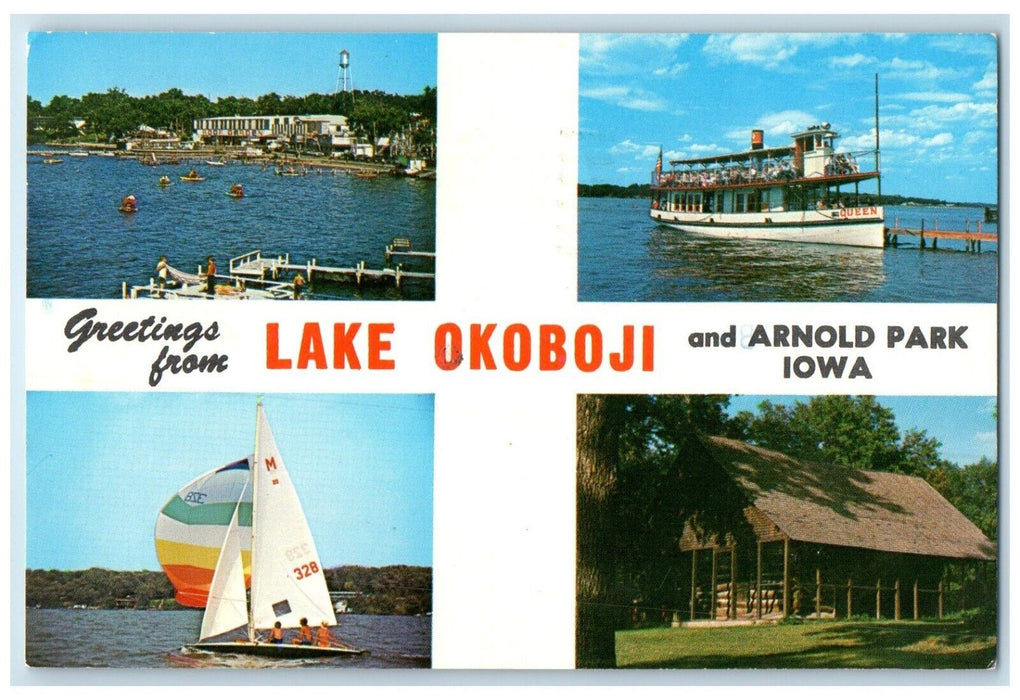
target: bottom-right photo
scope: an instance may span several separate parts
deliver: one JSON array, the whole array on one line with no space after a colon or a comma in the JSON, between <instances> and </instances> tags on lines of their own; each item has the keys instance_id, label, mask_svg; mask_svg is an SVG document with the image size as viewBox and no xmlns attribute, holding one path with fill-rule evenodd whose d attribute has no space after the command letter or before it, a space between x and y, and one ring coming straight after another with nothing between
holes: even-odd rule
<instances>
[{"instance_id":1,"label":"bottom-right photo","mask_svg":"<svg viewBox=\"0 0 1020 700\"><path fill-rule=\"evenodd\" d=\"M998 413L996 397L913 396L578 395L577 404L576 666L582 668L995 669L998 647Z\"/></svg>"}]
</instances>

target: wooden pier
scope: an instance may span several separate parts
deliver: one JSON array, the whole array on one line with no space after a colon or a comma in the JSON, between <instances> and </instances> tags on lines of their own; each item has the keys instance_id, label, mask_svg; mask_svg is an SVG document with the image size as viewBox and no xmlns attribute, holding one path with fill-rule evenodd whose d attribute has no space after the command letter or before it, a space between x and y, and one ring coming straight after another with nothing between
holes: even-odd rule
<instances>
[{"instance_id":1,"label":"wooden pier","mask_svg":"<svg viewBox=\"0 0 1020 700\"><path fill-rule=\"evenodd\" d=\"M966 231L947 231L938 229L938 220L936 219L934 229L925 229L925 222L922 218L920 228L912 228L900 227L898 218L892 227L885 230L885 241L887 246L898 247L900 236L918 236L920 248L925 249L930 241L931 250L938 250L938 239L955 240L964 240L966 252L981 252L981 246L982 242L998 243L998 234L982 232L982 222L977 222L975 231L970 231L970 223L966 222Z\"/></svg>"},{"instance_id":2,"label":"wooden pier","mask_svg":"<svg viewBox=\"0 0 1020 700\"><path fill-rule=\"evenodd\" d=\"M262 250L256 250L229 260L229 274L233 277L255 280L278 280L296 274L302 274L307 283L317 280L355 284L359 287L368 284L391 284L400 289L406 281L434 281L436 273L405 270L401 264L377 269L369 268L363 260L353 267L326 266L313 259L303 264L291 262L289 255L263 256ZM410 243L399 239L386 249L387 259L399 255L434 260L436 254L410 251Z\"/></svg>"}]
</instances>

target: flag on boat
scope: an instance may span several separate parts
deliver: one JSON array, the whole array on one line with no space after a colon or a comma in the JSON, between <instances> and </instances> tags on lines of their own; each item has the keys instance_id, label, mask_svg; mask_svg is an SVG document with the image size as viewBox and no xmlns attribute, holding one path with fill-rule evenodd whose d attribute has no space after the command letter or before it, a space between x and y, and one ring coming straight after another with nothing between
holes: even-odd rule
<instances>
[{"instance_id":1,"label":"flag on boat","mask_svg":"<svg viewBox=\"0 0 1020 700\"><path fill-rule=\"evenodd\" d=\"M654 177L654 185L658 186L662 169L663 161L663 152L661 144L660 149L657 161L655 166Z\"/></svg>"}]
</instances>

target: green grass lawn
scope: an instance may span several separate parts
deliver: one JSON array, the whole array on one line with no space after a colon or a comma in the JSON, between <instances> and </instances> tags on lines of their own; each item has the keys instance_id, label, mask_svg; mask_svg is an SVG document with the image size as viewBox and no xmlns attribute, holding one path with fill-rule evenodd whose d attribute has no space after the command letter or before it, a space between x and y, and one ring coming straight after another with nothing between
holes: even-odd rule
<instances>
[{"instance_id":1,"label":"green grass lawn","mask_svg":"<svg viewBox=\"0 0 1020 700\"><path fill-rule=\"evenodd\" d=\"M824 622L709 628L662 628L616 632L616 660L619 668L689 668L693 669L762 668L822 668L985 669L994 666L997 637L971 629L960 622Z\"/></svg>"}]
</instances>

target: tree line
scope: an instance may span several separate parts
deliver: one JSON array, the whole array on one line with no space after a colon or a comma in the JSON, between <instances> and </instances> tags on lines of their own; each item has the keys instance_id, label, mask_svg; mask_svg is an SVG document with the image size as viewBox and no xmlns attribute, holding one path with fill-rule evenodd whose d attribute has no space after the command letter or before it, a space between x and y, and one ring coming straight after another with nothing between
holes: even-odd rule
<instances>
[{"instance_id":1,"label":"tree line","mask_svg":"<svg viewBox=\"0 0 1020 700\"><path fill-rule=\"evenodd\" d=\"M79 606L106 609L121 607L144 609L178 609L182 607L174 599L174 590L164 573L157 571L118 571L100 568L73 571L32 569L26 570L26 603L27 607L60 608ZM381 567L341 566L324 570L328 589L356 592L360 595L347 599L350 612L368 614L418 615L430 612L432 604L432 572L430 567L396 565Z\"/></svg>"},{"instance_id":2,"label":"tree line","mask_svg":"<svg viewBox=\"0 0 1020 700\"><path fill-rule=\"evenodd\" d=\"M401 95L361 90L332 94L311 93L305 96L282 96L273 92L254 98L227 96L212 100L200 94L188 95L176 87L153 96L133 97L121 88L113 87L102 93L88 93L79 98L62 95L55 96L45 105L28 95L27 100L28 144L81 138L99 141L115 141L135 133L141 124L167 130L183 137L189 136L195 119L239 115L250 116L332 114L347 116L350 127L356 132L373 139L403 130L415 119L434 125L437 111L437 90L427 85L419 95ZM85 122L80 130L74 123Z\"/></svg>"},{"instance_id":3,"label":"tree line","mask_svg":"<svg viewBox=\"0 0 1020 700\"><path fill-rule=\"evenodd\" d=\"M672 600L680 539L686 519L708 511L719 497L684 456L692 454L699 435L718 435L748 442L804 460L922 477L995 542L998 534L998 463L986 457L962 466L941 456L942 442L920 429L899 430L893 411L870 396L821 396L785 405L764 401L755 410L728 415L730 396L579 396L577 408L577 662L580 667L613 667L615 658L613 631L622 627L619 612L636 595L651 605Z\"/></svg>"}]
</instances>

